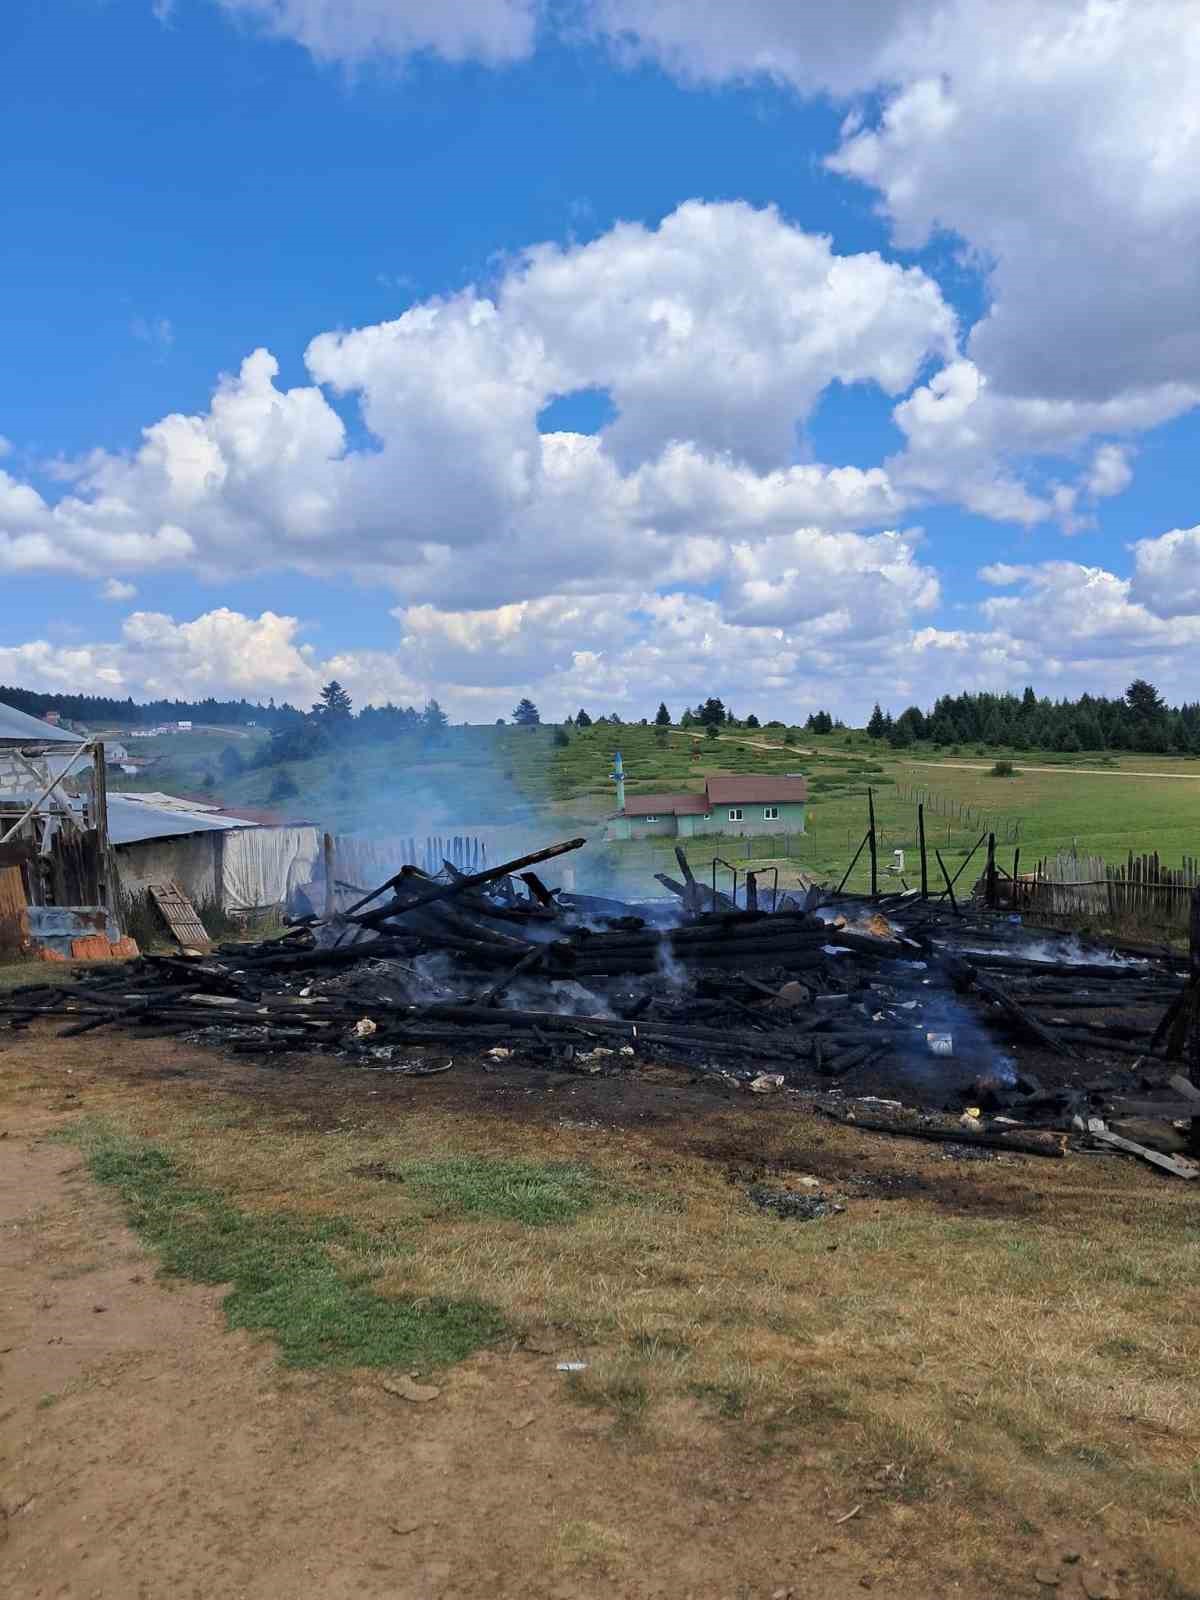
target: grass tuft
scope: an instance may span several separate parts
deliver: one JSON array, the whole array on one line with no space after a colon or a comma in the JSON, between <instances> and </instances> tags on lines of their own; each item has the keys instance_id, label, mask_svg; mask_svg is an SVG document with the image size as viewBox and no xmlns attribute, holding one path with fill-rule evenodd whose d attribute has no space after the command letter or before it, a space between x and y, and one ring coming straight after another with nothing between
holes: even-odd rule
<instances>
[{"instance_id":1,"label":"grass tuft","mask_svg":"<svg viewBox=\"0 0 1200 1600\"><path fill-rule=\"evenodd\" d=\"M429 1297L411 1300L384 1297L367 1286L368 1270L340 1271L329 1251L361 1264L379 1243L343 1218L245 1213L214 1192L188 1181L163 1150L92 1125L77 1130L91 1173L120 1196L135 1230L160 1253L165 1273L203 1283L232 1285L223 1303L229 1326L274 1336L285 1364L304 1367L343 1366L446 1365L460 1360L501 1334L504 1322L496 1311L478 1300Z\"/></svg>"},{"instance_id":2,"label":"grass tuft","mask_svg":"<svg viewBox=\"0 0 1200 1600\"><path fill-rule=\"evenodd\" d=\"M432 1159L416 1159L398 1163L398 1171L406 1182L430 1197L442 1214L492 1217L538 1226L572 1221L594 1205L605 1188L585 1166L561 1163L540 1163L514 1159L464 1155Z\"/></svg>"}]
</instances>

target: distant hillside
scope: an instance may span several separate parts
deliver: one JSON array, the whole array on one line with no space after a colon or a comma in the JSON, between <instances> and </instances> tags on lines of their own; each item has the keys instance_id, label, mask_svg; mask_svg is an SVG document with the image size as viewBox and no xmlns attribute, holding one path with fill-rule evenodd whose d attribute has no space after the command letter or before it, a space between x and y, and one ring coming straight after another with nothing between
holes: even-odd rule
<instances>
[{"instance_id":1,"label":"distant hillside","mask_svg":"<svg viewBox=\"0 0 1200 1600\"><path fill-rule=\"evenodd\" d=\"M57 711L66 719L92 726L146 727L169 722L186 721L218 726L234 726L252 723L272 729L282 728L304 714L286 702L277 706L272 697L266 705L244 699L222 701L211 697L196 701L162 699L141 703L133 700L83 694L46 693L0 684L0 701L34 716L43 717L50 711Z\"/></svg>"}]
</instances>

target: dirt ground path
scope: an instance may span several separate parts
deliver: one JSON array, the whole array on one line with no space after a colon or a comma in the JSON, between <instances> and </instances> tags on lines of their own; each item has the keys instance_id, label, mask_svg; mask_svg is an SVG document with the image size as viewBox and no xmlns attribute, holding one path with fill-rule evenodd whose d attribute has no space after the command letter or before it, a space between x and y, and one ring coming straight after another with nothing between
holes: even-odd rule
<instances>
[{"instance_id":1,"label":"dirt ground path","mask_svg":"<svg viewBox=\"0 0 1200 1600\"><path fill-rule=\"evenodd\" d=\"M814 753L812 749L796 746L785 746L781 744L736 737L731 735L719 734L716 742L724 742L733 743L774 754L803 755L810 755ZM704 741L707 736L701 733L693 733L689 731L688 736L696 741Z\"/></svg>"},{"instance_id":2,"label":"dirt ground path","mask_svg":"<svg viewBox=\"0 0 1200 1600\"><path fill-rule=\"evenodd\" d=\"M218 1290L166 1284L71 1147L46 1140L47 1116L0 1138L0 1588L12 1600L160 1600L317 1600L466 1600L466 1596L728 1600L775 1595L842 1600L876 1586L896 1600L934 1600L940 1589L908 1586L889 1558L887 1529L837 1524L819 1461L732 1454L718 1426L685 1409L674 1418L671 1447L650 1453L614 1432L611 1418L564 1400L554 1351L489 1351L448 1374L438 1400L416 1406L383 1392L380 1373L314 1376L282 1370L271 1346L225 1330Z\"/></svg>"},{"instance_id":3,"label":"dirt ground path","mask_svg":"<svg viewBox=\"0 0 1200 1600\"><path fill-rule=\"evenodd\" d=\"M1093 769L1071 766L1028 765L1016 758L1019 772L1079 775L1125 778L1157 779L1162 778L1178 781L1200 781L1200 772L1188 773L1170 773L1128 769ZM949 768L987 773L990 769L986 762L914 761L907 765L925 768Z\"/></svg>"}]
</instances>

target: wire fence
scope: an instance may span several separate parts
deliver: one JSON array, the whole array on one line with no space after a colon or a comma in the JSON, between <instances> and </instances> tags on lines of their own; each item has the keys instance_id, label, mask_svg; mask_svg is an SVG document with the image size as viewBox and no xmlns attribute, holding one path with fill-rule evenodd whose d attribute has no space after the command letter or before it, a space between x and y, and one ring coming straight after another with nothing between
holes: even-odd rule
<instances>
[{"instance_id":1,"label":"wire fence","mask_svg":"<svg viewBox=\"0 0 1200 1600\"><path fill-rule=\"evenodd\" d=\"M992 812L933 790L898 783L895 792L897 797L914 805L924 805L927 816L946 819L972 830L995 834L998 840L1014 844L1020 843L1023 820L1008 813Z\"/></svg>"}]
</instances>

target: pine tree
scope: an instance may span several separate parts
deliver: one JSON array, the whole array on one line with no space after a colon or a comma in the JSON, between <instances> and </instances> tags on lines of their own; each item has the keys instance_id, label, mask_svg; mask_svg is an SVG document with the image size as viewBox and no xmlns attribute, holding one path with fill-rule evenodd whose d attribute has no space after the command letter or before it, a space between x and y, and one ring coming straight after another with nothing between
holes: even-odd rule
<instances>
[{"instance_id":1,"label":"pine tree","mask_svg":"<svg viewBox=\"0 0 1200 1600\"><path fill-rule=\"evenodd\" d=\"M655 722L656 726L665 728L670 726L671 722L671 716L665 702L661 702L655 717Z\"/></svg>"},{"instance_id":2,"label":"pine tree","mask_svg":"<svg viewBox=\"0 0 1200 1600\"><path fill-rule=\"evenodd\" d=\"M575 721L576 728L586 729L593 725L592 720L586 710L581 707L576 716Z\"/></svg>"},{"instance_id":3,"label":"pine tree","mask_svg":"<svg viewBox=\"0 0 1200 1600\"><path fill-rule=\"evenodd\" d=\"M337 680L333 680L320 690L318 703L313 706L313 713L330 722L346 721L352 716L352 699Z\"/></svg>"},{"instance_id":4,"label":"pine tree","mask_svg":"<svg viewBox=\"0 0 1200 1600\"><path fill-rule=\"evenodd\" d=\"M866 726L866 732L872 739L881 739L885 733L885 718L880 704L876 702Z\"/></svg>"},{"instance_id":5,"label":"pine tree","mask_svg":"<svg viewBox=\"0 0 1200 1600\"><path fill-rule=\"evenodd\" d=\"M528 697L522 697L512 714L512 719L515 724L526 727L532 727L540 724L540 715L536 706Z\"/></svg>"},{"instance_id":6,"label":"pine tree","mask_svg":"<svg viewBox=\"0 0 1200 1600\"><path fill-rule=\"evenodd\" d=\"M1138 679L1130 684L1125 694L1125 700L1134 716L1140 720L1149 721L1157 719L1164 711L1164 704L1156 688L1146 680Z\"/></svg>"}]
</instances>

